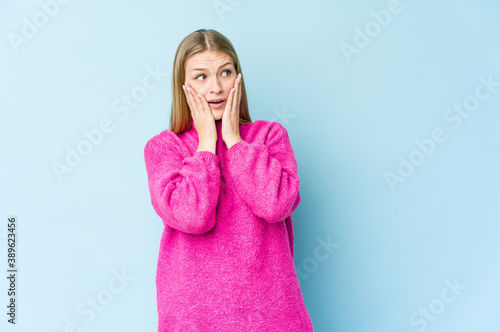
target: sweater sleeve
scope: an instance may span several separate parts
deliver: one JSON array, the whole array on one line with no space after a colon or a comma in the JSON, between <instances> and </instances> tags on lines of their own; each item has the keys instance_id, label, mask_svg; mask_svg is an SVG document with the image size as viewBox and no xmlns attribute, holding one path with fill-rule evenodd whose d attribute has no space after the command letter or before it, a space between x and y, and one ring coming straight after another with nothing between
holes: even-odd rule
<instances>
[{"instance_id":1,"label":"sweater sleeve","mask_svg":"<svg viewBox=\"0 0 500 332\"><path fill-rule=\"evenodd\" d=\"M240 141L233 145L227 152L229 174L234 184L236 192L252 211L255 215L271 223L280 221L289 217L297 207L301 199L299 189L299 180L296 161L286 129L277 122L270 122L273 124L269 131L265 144Z\"/></svg>"},{"instance_id":2,"label":"sweater sleeve","mask_svg":"<svg viewBox=\"0 0 500 332\"><path fill-rule=\"evenodd\" d=\"M166 135L158 135L149 140L145 147L144 152L151 202L155 211L163 221L165 225L184 232L194 234L202 234L212 229L215 224L215 215L219 197L221 172L218 165L220 157L208 151L198 151L192 156L183 158L180 148L174 137L175 133L167 131Z\"/></svg>"}]
</instances>

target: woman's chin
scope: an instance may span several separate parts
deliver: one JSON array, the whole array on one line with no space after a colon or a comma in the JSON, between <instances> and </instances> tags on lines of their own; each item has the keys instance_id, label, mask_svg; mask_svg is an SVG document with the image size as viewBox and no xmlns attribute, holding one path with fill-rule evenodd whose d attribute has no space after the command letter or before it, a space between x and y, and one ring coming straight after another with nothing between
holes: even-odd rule
<instances>
[{"instance_id":1,"label":"woman's chin","mask_svg":"<svg viewBox=\"0 0 500 332\"><path fill-rule=\"evenodd\" d=\"M221 110L213 110L212 108L212 113L215 120L221 120L222 118L223 111Z\"/></svg>"}]
</instances>

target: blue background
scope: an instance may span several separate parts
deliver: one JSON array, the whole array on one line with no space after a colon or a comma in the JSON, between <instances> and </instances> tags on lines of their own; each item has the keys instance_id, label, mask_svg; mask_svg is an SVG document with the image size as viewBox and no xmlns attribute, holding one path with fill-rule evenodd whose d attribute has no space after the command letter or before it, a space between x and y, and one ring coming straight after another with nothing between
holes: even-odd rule
<instances>
[{"instance_id":1,"label":"blue background","mask_svg":"<svg viewBox=\"0 0 500 332\"><path fill-rule=\"evenodd\" d=\"M54 1L3 1L0 7L0 84L2 169L0 175L0 267L7 271L7 216L18 217L18 319L15 327L6 322L7 278L0 278L1 331L71 331L71 323L82 331L157 331L155 275L162 224L151 205L143 156L145 142L168 127L171 102L171 70L175 51L182 38L200 28L216 29L231 40L240 56L252 120L280 121L288 131L298 164L302 202L293 215L295 235L295 262L304 298L316 331L464 331L499 332L500 326L499 204L500 200L500 85L485 87L480 78L500 83L500 3L496 1L279 1L74 1L53 7ZM79 143L93 149L60 180L53 169L53 163L64 164L69 148L76 149ZM126 112L120 96L140 92L143 80L153 71L159 71L156 87ZM99 144L89 145L83 132L98 128L101 121L108 121L113 131L104 134ZM458 112L452 109L468 102L474 108L464 112L458 127ZM98 311L85 303L96 296L103 303ZM430 143L434 130L441 130L441 141ZM34 22L40 26L36 33L25 26ZM115 274L129 276L120 283ZM396 182L387 181L388 171Z\"/></svg>"}]
</instances>

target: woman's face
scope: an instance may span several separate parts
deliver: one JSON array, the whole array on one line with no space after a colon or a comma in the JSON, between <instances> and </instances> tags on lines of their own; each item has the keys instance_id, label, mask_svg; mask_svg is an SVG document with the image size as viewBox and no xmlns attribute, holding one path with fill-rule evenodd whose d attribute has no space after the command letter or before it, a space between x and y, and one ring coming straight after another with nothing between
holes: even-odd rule
<instances>
[{"instance_id":1,"label":"woman's face","mask_svg":"<svg viewBox=\"0 0 500 332\"><path fill-rule=\"evenodd\" d=\"M234 86L237 75L235 71L234 65L230 57L225 53L209 51L193 54L186 62L185 69L185 74L186 82L190 84L194 89L208 101L222 99L226 101L229 95L230 90ZM217 108L212 107L210 103L209 104L215 120L220 120L224 111L226 103Z\"/></svg>"}]
</instances>

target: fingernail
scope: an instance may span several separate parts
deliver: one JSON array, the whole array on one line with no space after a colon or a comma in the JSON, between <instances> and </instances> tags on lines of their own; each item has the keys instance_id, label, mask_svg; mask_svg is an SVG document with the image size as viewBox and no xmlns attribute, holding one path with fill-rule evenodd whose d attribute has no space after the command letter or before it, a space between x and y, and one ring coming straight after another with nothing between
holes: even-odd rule
<instances>
[{"instance_id":1,"label":"fingernail","mask_svg":"<svg viewBox=\"0 0 500 332\"><path fill-rule=\"evenodd\" d=\"M238 83L240 83L241 77L241 72L238 77Z\"/></svg>"},{"instance_id":2,"label":"fingernail","mask_svg":"<svg viewBox=\"0 0 500 332\"><path fill-rule=\"evenodd\" d=\"M199 98L200 97L201 99L201 95L198 93L197 94Z\"/></svg>"}]
</instances>

